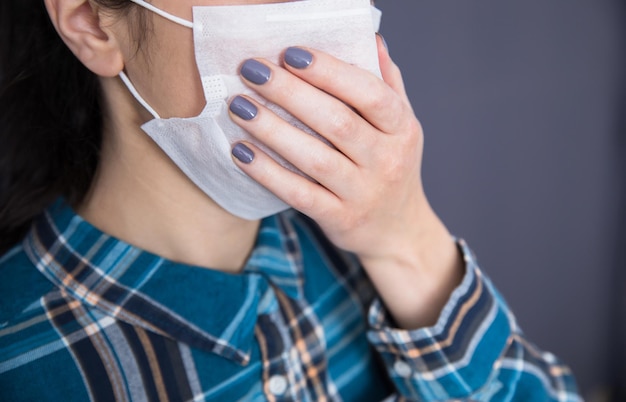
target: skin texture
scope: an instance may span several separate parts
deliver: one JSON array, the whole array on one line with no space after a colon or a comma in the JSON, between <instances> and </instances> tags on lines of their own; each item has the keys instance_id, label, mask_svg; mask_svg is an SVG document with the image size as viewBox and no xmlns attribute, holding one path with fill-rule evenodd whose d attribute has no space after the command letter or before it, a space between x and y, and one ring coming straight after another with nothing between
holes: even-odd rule
<instances>
[{"instance_id":1,"label":"skin texture","mask_svg":"<svg viewBox=\"0 0 626 402\"><path fill-rule=\"evenodd\" d=\"M234 121L317 181L313 183L283 168L250 143L256 157L248 164L234 163L289 204L314 219L337 246L356 253L398 325L408 329L434 324L442 307L463 275L461 259L450 234L431 208L424 193L421 180L423 132L407 98L400 73L378 37L379 56L383 79L310 48L314 61L304 70L257 59L271 69L271 79L262 86L243 81L268 99L283 107L335 144L336 150L296 129L257 104L259 111L254 119L246 121L232 115ZM107 107L101 163L87 200L77 208L81 215L100 229L130 243L173 260L235 273L241 269L252 248L259 222L239 219L223 210L198 189L141 130L140 125L152 118L127 91L117 76L123 68L144 98L163 117L190 117L198 114L205 105L194 57L192 31L154 15L148 15L154 29L138 51L129 33L128 20L83 0L46 0L46 5L57 31L77 57L101 79ZM265 0L155 0L152 4L172 14L191 20L191 6L269 3Z\"/></svg>"}]
</instances>

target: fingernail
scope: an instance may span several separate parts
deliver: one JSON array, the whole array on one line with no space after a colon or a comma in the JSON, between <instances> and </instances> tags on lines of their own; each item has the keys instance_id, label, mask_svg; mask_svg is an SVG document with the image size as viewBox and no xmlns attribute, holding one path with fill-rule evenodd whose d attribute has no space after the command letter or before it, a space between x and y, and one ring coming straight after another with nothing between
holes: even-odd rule
<instances>
[{"instance_id":1,"label":"fingernail","mask_svg":"<svg viewBox=\"0 0 626 402\"><path fill-rule=\"evenodd\" d=\"M383 36L378 32L375 34L381 39L384 46L387 51L388 53L389 51L388 45L387 43Z\"/></svg>"},{"instance_id":2,"label":"fingernail","mask_svg":"<svg viewBox=\"0 0 626 402\"><path fill-rule=\"evenodd\" d=\"M295 68L300 69L304 69L311 65L313 59L313 55L309 52L303 49L295 47L289 47L285 52L284 57L284 61L289 65Z\"/></svg>"},{"instance_id":3,"label":"fingernail","mask_svg":"<svg viewBox=\"0 0 626 402\"><path fill-rule=\"evenodd\" d=\"M252 82L258 85L261 85L265 83L270 79L271 73L270 69L265 65L254 59L248 59L242 66L240 72L243 77Z\"/></svg>"},{"instance_id":4,"label":"fingernail","mask_svg":"<svg viewBox=\"0 0 626 402\"><path fill-rule=\"evenodd\" d=\"M229 107L230 111L239 117L245 120L252 120L257 114L258 110L256 106L245 98L241 96L236 96L231 102Z\"/></svg>"},{"instance_id":5,"label":"fingernail","mask_svg":"<svg viewBox=\"0 0 626 402\"><path fill-rule=\"evenodd\" d=\"M244 164L248 164L252 162L254 158L254 152L243 143L238 143L232 148L232 153L235 158Z\"/></svg>"}]
</instances>

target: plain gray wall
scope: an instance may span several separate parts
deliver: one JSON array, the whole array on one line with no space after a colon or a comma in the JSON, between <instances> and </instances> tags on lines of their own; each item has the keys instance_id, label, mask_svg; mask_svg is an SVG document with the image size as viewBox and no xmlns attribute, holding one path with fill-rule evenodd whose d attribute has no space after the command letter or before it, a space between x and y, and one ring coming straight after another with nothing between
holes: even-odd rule
<instances>
[{"instance_id":1,"label":"plain gray wall","mask_svg":"<svg viewBox=\"0 0 626 402\"><path fill-rule=\"evenodd\" d=\"M608 379L609 337L611 330L611 276L615 265L618 206L616 191L621 182L615 149L620 90L623 70L622 0L528 0L512 2L493 0L469 1L379 0L376 5L383 10L382 31L395 62L401 66L412 103L425 131L424 181L430 200L453 233L466 239L477 254L481 265L507 299L527 335L540 346L557 354L574 369L581 389L587 395Z\"/></svg>"}]
</instances>

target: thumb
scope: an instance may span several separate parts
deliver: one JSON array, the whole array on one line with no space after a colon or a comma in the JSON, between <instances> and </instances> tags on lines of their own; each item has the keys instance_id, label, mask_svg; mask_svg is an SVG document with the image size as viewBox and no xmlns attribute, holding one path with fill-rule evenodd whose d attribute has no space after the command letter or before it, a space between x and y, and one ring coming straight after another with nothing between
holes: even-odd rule
<instances>
[{"instance_id":1,"label":"thumb","mask_svg":"<svg viewBox=\"0 0 626 402\"><path fill-rule=\"evenodd\" d=\"M408 103L410 102L406 93L402 75L400 70L390 57L387 45L381 34L377 33L376 36L378 51L379 64L383 80L398 94Z\"/></svg>"}]
</instances>

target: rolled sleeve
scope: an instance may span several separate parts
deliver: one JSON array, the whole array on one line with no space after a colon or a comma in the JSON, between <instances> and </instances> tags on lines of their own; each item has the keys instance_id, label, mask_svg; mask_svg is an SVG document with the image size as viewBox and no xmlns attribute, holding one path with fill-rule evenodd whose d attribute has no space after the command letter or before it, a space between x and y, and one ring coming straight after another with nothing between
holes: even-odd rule
<instances>
[{"instance_id":1,"label":"rolled sleeve","mask_svg":"<svg viewBox=\"0 0 626 402\"><path fill-rule=\"evenodd\" d=\"M560 395L558 390L549 389L552 383L563 384L563 377L553 381L549 378L555 368L535 364L536 368L530 371L519 369L507 370L515 362L522 363L517 367L523 367L528 360L525 353L519 353L511 360L511 350L519 350L522 335L512 314L501 296L477 266L475 258L465 242L459 239L458 244L464 256L466 272L461 283L453 292L435 326L413 330L394 329L392 319L379 298L375 299L369 309L368 318L370 327L368 338L385 363L389 376L395 385L400 398L423 401L478 400L499 400L504 394L510 397L520 391L520 387L528 387L530 394L548 396L545 400L578 400L573 379L566 368L561 372L569 386L564 387Z\"/></svg>"}]
</instances>

